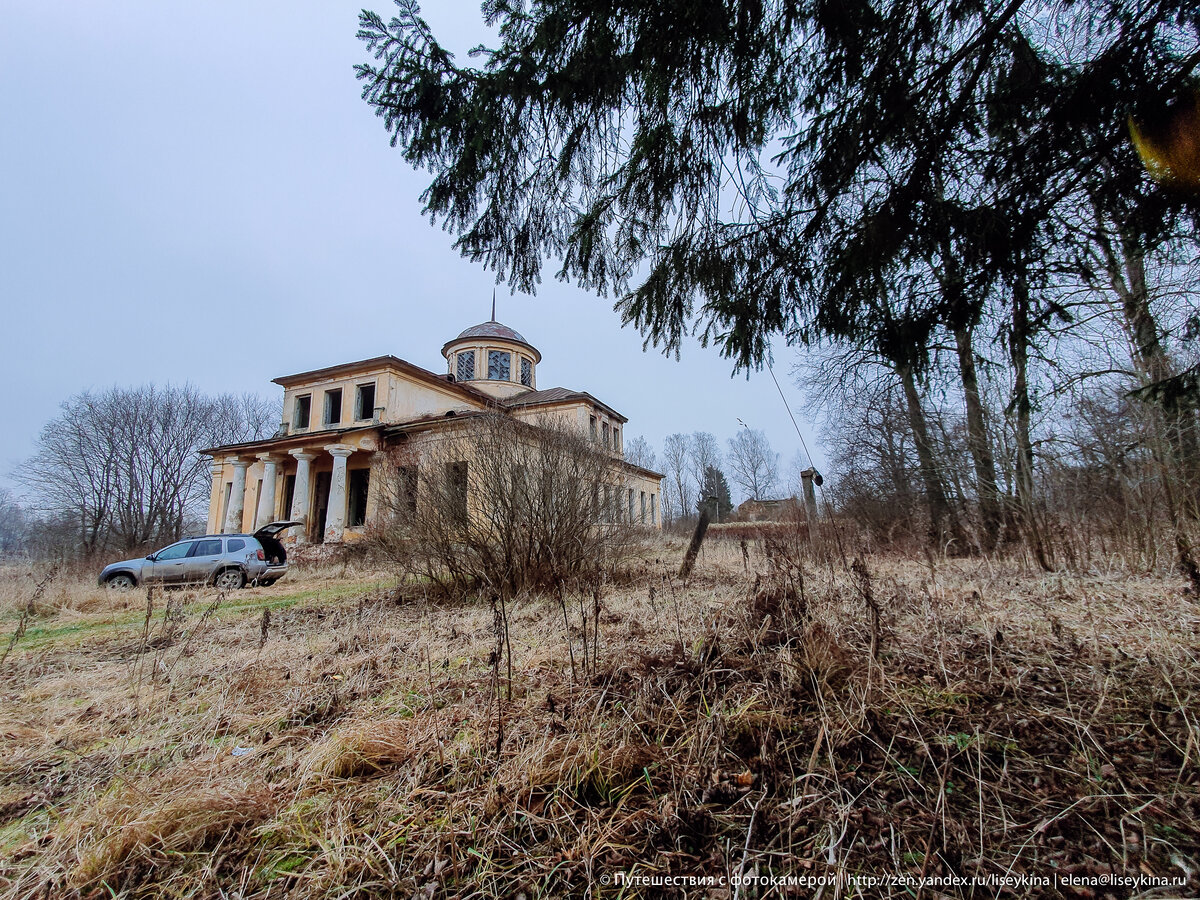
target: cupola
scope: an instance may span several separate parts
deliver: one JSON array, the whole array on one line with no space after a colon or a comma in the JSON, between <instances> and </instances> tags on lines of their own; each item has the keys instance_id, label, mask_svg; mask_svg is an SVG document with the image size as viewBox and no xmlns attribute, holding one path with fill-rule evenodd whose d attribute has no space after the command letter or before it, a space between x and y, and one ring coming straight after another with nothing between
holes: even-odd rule
<instances>
[{"instance_id":1,"label":"cupola","mask_svg":"<svg viewBox=\"0 0 1200 900\"><path fill-rule=\"evenodd\" d=\"M468 328L443 346L442 352L447 361L448 373L455 381L465 383L501 399L506 399L536 389L536 367L542 358L540 352L515 330L497 321L493 319Z\"/></svg>"}]
</instances>

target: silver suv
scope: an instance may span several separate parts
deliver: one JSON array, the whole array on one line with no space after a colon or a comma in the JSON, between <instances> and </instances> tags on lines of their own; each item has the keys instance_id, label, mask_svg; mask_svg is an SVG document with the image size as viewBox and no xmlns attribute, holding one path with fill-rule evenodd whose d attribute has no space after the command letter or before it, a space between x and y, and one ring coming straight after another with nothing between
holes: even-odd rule
<instances>
[{"instance_id":1,"label":"silver suv","mask_svg":"<svg viewBox=\"0 0 1200 900\"><path fill-rule=\"evenodd\" d=\"M301 523L287 521L270 523L252 534L230 534L208 535L179 541L141 559L126 560L107 565L99 575L99 584L114 590L129 590L143 584L176 584L195 583L212 584L223 590L239 589L249 583L264 585L272 584L287 572L287 553L278 536L285 530Z\"/></svg>"}]
</instances>

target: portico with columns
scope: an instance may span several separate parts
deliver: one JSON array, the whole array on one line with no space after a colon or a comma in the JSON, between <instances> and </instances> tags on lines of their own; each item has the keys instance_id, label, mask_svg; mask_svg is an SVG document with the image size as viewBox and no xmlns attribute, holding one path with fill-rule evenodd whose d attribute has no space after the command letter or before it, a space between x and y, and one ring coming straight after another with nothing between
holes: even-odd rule
<instances>
[{"instance_id":1,"label":"portico with columns","mask_svg":"<svg viewBox=\"0 0 1200 900\"><path fill-rule=\"evenodd\" d=\"M213 465L214 484L209 520L209 533L250 533L272 522L287 520L301 522L301 527L292 530L285 539L289 543L337 543L362 532L365 521L351 521L349 486L352 473L371 470L376 445L368 436L354 435L345 443L323 443L319 445L260 452L248 445L244 452L216 458Z\"/></svg>"}]
</instances>

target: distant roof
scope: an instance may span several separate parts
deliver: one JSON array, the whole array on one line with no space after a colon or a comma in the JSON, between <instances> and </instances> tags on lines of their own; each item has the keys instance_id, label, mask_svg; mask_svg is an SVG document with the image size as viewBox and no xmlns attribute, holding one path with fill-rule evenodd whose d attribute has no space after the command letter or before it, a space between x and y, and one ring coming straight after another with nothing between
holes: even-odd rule
<instances>
[{"instance_id":1,"label":"distant roof","mask_svg":"<svg viewBox=\"0 0 1200 900\"><path fill-rule=\"evenodd\" d=\"M454 339L446 343L443 348L443 355L449 347L461 341L478 338L504 340L520 344L528 348L536 357L536 363L541 361L541 353L518 332L508 326L494 320L490 320L465 329Z\"/></svg>"},{"instance_id":2,"label":"distant roof","mask_svg":"<svg viewBox=\"0 0 1200 900\"><path fill-rule=\"evenodd\" d=\"M511 409L521 407L576 401L582 401L591 403L602 409L622 423L626 423L628 419L609 406L588 393L577 391L563 387L554 387L549 389L525 392L504 401L504 406Z\"/></svg>"}]
</instances>

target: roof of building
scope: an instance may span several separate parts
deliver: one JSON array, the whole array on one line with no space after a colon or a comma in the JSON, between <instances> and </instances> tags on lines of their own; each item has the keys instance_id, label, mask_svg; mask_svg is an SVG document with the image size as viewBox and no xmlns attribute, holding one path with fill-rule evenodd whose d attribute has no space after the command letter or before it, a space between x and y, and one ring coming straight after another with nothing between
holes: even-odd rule
<instances>
[{"instance_id":1,"label":"roof of building","mask_svg":"<svg viewBox=\"0 0 1200 900\"><path fill-rule=\"evenodd\" d=\"M541 353L517 331L493 319L464 329L458 336L444 345L442 351L444 356L450 347L464 340L484 339L501 340L518 344L527 348L535 356L535 362L541 362Z\"/></svg>"},{"instance_id":2,"label":"roof of building","mask_svg":"<svg viewBox=\"0 0 1200 900\"><path fill-rule=\"evenodd\" d=\"M457 339L477 337L495 337L525 343L529 343L521 334L508 326L494 320L490 320L463 330L459 335Z\"/></svg>"},{"instance_id":3,"label":"roof of building","mask_svg":"<svg viewBox=\"0 0 1200 900\"><path fill-rule=\"evenodd\" d=\"M276 434L271 437L206 448L198 451L200 455L213 456L224 453L237 453L278 450L284 452L290 449L301 449L315 441L326 443L337 443L337 439L351 433L378 430L380 425L373 423L282 434Z\"/></svg>"},{"instance_id":4,"label":"roof of building","mask_svg":"<svg viewBox=\"0 0 1200 900\"><path fill-rule=\"evenodd\" d=\"M522 407L574 402L587 402L593 404L624 424L629 420L603 402L586 392L577 391L563 387L556 387L543 390L531 391L517 395L503 402L504 407L511 409Z\"/></svg>"}]
</instances>

